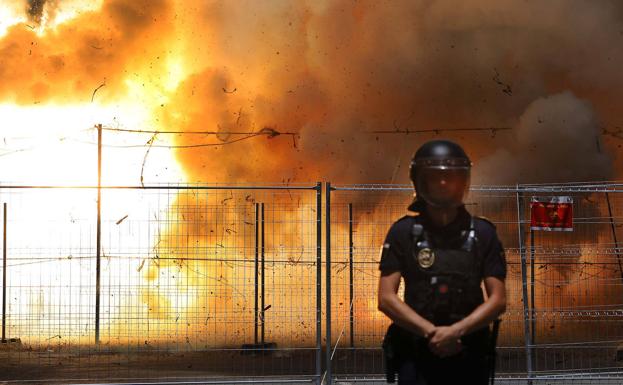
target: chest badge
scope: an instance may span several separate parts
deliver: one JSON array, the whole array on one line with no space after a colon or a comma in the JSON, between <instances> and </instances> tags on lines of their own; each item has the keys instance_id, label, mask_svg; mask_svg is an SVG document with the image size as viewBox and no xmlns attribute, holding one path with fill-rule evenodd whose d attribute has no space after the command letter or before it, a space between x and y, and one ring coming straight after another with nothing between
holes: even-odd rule
<instances>
[{"instance_id":1,"label":"chest badge","mask_svg":"<svg viewBox=\"0 0 623 385\"><path fill-rule=\"evenodd\" d=\"M429 268L434 264L435 260L435 255L433 251L429 248L424 248L419 251L417 256L417 260L420 266L425 269Z\"/></svg>"}]
</instances>

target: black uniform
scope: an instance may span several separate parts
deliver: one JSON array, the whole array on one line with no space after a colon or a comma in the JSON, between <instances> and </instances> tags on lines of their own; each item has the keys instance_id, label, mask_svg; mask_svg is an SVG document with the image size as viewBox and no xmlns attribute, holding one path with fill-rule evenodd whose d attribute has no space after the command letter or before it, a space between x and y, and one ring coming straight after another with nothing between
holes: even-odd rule
<instances>
[{"instance_id":1,"label":"black uniform","mask_svg":"<svg viewBox=\"0 0 623 385\"><path fill-rule=\"evenodd\" d=\"M485 219L471 216L463 206L458 208L458 214L453 222L441 228L435 226L420 205L414 204L409 209L421 211L419 215L405 216L393 224L388 233L382 249L380 268L383 276L400 270L405 282L405 302L419 314L437 326L453 324L468 315L484 301L480 283L486 277L506 278L506 263L503 248L497 236L494 225ZM486 384L488 375L486 361L488 342L488 327L461 338L464 349L455 356L440 359L428 350L428 341L392 324L393 353L397 356L395 362L400 384Z\"/></svg>"}]
</instances>

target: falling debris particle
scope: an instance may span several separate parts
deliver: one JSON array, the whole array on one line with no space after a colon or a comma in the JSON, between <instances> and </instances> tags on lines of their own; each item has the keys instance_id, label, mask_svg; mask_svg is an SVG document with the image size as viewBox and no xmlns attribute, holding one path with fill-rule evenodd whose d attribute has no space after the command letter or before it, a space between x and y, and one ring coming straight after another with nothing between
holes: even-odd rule
<instances>
[{"instance_id":1,"label":"falling debris particle","mask_svg":"<svg viewBox=\"0 0 623 385\"><path fill-rule=\"evenodd\" d=\"M222 88L223 92L225 93L232 94L230 93L235 93L237 90L237 88L234 88L232 91L228 91L226 88Z\"/></svg>"},{"instance_id":2,"label":"falling debris particle","mask_svg":"<svg viewBox=\"0 0 623 385\"><path fill-rule=\"evenodd\" d=\"M116 225L118 225L123 222L127 217L128 219L128 215L126 214L125 216L120 219L116 222Z\"/></svg>"},{"instance_id":3,"label":"falling debris particle","mask_svg":"<svg viewBox=\"0 0 623 385\"><path fill-rule=\"evenodd\" d=\"M143 259L140 264L138 268L137 267L137 272L140 272L142 269L144 265L146 260L144 259Z\"/></svg>"},{"instance_id":4,"label":"falling debris particle","mask_svg":"<svg viewBox=\"0 0 623 385\"><path fill-rule=\"evenodd\" d=\"M153 135L147 142L148 147L144 156L144 157L141 168L140 181L142 187L144 187L144 170L147 158L155 140L158 133L157 132L153 134Z\"/></svg>"},{"instance_id":5,"label":"falling debris particle","mask_svg":"<svg viewBox=\"0 0 623 385\"><path fill-rule=\"evenodd\" d=\"M493 79L498 85L502 86L502 92L510 96L512 96L512 90L510 85L505 83L500 80L500 75L497 70L498 69L494 69L495 73L495 75L493 78Z\"/></svg>"},{"instance_id":6,"label":"falling debris particle","mask_svg":"<svg viewBox=\"0 0 623 385\"><path fill-rule=\"evenodd\" d=\"M236 125L239 125L242 114L242 107L240 107L238 114L237 120L236 121Z\"/></svg>"},{"instance_id":7,"label":"falling debris particle","mask_svg":"<svg viewBox=\"0 0 623 385\"><path fill-rule=\"evenodd\" d=\"M54 335L54 336L47 338L47 340L51 340L52 339L57 338L61 339L63 337L60 335Z\"/></svg>"},{"instance_id":8,"label":"falling debris particle","mask_svg":"<svg viewBox=\"0 0 623 385\"><path fill-rule=\"evenodd\" d=\"M101 88L105 86L105 83L103 83L96 88L95 89L92 94L91 102L95 101L94 100L94 97L97 91Z\"/></svg>"},{"instance_id":9,"label":"falling debris particle","mask_svg":"<svg viewBox=\"0 0 623 385\"><path fill-rule=\"evenodd\" d=\"M272 305L268 305L264 307L263 310L264 311L265 311L271 308Z\"/></svg>"}]
</instances>

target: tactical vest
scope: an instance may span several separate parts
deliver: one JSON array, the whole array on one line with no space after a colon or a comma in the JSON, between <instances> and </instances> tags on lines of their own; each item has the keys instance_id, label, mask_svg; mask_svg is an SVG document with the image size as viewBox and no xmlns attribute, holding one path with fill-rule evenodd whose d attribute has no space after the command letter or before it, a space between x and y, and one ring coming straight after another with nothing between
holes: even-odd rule
<instances>
[{"instance_id":1,"label":"tactical vest","mask_svg":"<svg viewBox=\"0 0 623 385\"><path fill-rule=\"evenodd\" d=\"M413 252L408 265L408 282L406 283L405 300L416 312L436 325L449 325L462 319L468 315L477 307L484 302L481 286L481 277L482 262L478 248L478 242L474 227L474 220L471 216L469 229L461 232L460 237L452 242L438 242L423 228L422 224L415 222L412 228ZM452 248L447 243L453 243Z\"/></svg>"}]
</instances>

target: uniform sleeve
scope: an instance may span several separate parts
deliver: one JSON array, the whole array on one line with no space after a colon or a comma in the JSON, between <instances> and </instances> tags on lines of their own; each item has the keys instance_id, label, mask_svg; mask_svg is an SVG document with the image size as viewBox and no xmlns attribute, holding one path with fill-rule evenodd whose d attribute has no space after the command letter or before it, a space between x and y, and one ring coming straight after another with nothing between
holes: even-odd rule
<instances>
[{"instance_id":1,"label":"uniform sleeve","mask_svg":"<svg viewBox=\"0 0 623 385\"><path fill-rule=\"evenodd\" d=\"M490 277L496 277L505 280L507 272L505 253L502 244L497 235L495 228L492 228L492 232L491 237L484 250L483 278Z\"/></svg>"},{"instance_id":2,"label":"uniform sleeve","mask_svg":"<svg viewBox=\"0 0 623 385\"><path fill-rule=\"evenodd\" d=\"M381 248L379 270L384 274L388 274L403 270L404 262L404 251L400 244L397 226L394 224L390 229Z\"/></svg>"}]
</instances>

